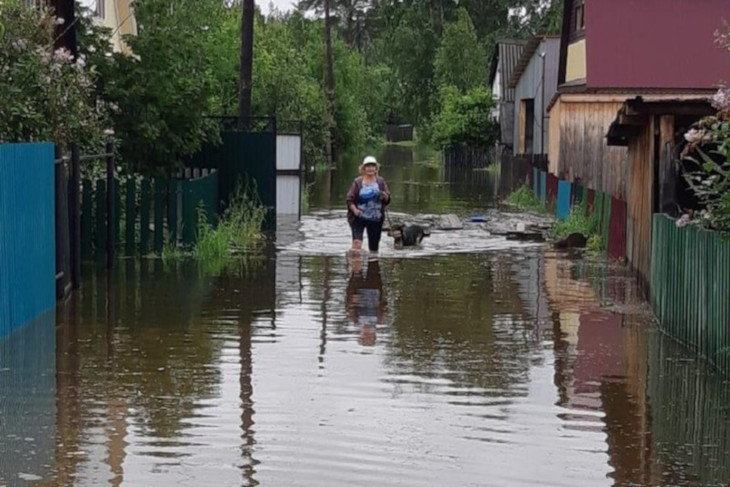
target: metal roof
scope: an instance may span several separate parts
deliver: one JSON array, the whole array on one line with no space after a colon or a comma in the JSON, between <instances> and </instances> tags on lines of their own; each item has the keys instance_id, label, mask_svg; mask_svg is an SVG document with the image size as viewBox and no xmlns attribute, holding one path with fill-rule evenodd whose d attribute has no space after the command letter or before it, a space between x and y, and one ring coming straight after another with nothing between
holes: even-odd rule
<instances>
[{"instance_id":1,"label":"metal roof","mask_svg":"<svg viewBox=\"0 0 730 487\"><path fill-rule=\"evenodd\" d=\"M494 79L496 75L498 66L501 72L500 83L500 87L503 94L502 99L504 102L514 101L514 88L508 87L508 82L519 59L527 41L515 40L504 40L498 42L492 61L490 73L490 86L494 83Z\"/></svg>"},{"instance_id":2,"label":"metal roof","mask_svg":"<svg viewBox=\"0 0 730 487\"><path fill-rule=\"evenodd\" d=\"M524 47L511 75L506 81L508 87L514 89L517 85L521 76L524 72L533 56L543 41L547 39L560 39L560 36L544 35L536 36L529 39Z\"/></svg>"}]
</instances>

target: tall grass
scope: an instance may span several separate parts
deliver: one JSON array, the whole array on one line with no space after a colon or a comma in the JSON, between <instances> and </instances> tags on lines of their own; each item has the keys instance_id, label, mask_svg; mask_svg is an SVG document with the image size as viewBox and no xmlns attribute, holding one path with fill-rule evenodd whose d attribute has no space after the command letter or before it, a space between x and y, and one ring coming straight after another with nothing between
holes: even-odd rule
<instances>
[{"instance_id":1,"label":"tall grass","mask_svg":"<svg viewBox=\"0 0 730 487\"><path fill-rule=\"evenodd\" d=\"M587 248L590 250L603 250L603 239L599 232L598 217L596 213L586 216L586 204L582 202L574 206L566 219L555 221L548 232L549 236L553 238L562 238L574 233L579 233L583 235L588 239Z\"/></svg>"},{"instance_id":2,"label":"tall grass","mask_svg":"<svg viewBox=\"0 0 730 487\"><path fill-rule=\"evenodd\" d=\"M302 213L304 214L309 212L311 195L312 194L313 184L305 184L301 194L300 208Z\"/></svg>"},{"instance_id":3,"label":"tall grass","mask_svg":"<svg viewBox=\"0 0 730 487\"><path fill-rule=\"evenodd\" d=\"M230 236L230 243L235 249L244 251L258 248L263 242L262 226L268 211L263 204L258 193L255 183L244 182L238 184L232 196L228 207L223 214L219 227L223 227L223 232Z\"/></svg>"},{"instance_id":4,"label":"tall grass","mask_svg":"<svg viewBox=\"0 0 730 487\"><path fill-rule=\"evenodd\" d=\"M218 273L231 263L234 254L257 249L264 243L262 228L268 210L264 206L259 197L255 184L238 184L232 196L229 204L220 219L217 226L213 226L210 222L204 208L200 205L197 209L197 239L193 254L196 260L205 268L214 273Z\"/></svg>"},{"instance_id":5,"label":"tall grass","mask_svg":"<svg viewBox=\"0 0 730 487\"><path fill-rule=\"evenodd\" d=\"M522 211L546 212L547 211L540 198L536 196L530 187L525 183L520 188L508 195L504 202L506 204L517 208Z\"/></svg>"}]
</instances>

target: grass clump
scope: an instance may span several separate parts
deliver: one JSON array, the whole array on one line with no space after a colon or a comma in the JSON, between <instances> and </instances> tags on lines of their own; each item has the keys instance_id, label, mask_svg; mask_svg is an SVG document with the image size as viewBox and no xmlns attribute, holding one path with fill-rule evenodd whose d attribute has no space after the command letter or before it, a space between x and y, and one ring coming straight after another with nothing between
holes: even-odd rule
<instances>
[{"instance_id":1,"label":"grass clump","mask_svg":"<svg viewBox=\"0 0 730 487\"><path fill-rule=\"evenodd\" d=\"M504 203L517 208L522 211L526 211L545 212L546 210L539 197L537 197L529 186L525 183L518 189L506 197Z\"/></svg>"},{"instance_id":2,"label":"grass clump","mask_svg":"<svg viewBox=\"0 0 730 487\"><path fill-rule=\"evenodd\" d=\"M582 202L574 206L566 219L555 221L548 232L549 236L555 239L562 238L574 233L579 233L587 237L587 241L586 248L590 250L599 251L603 250L603 239L599 232L598 218L595 213L586 217L586 204Z\"/></svg>"},{"instance_id":3,"label":"grass clump","mask_svg":"<svg viewBox=\"0 0 730 487\"><path fill-rule=\"evenodd\" d=\"M268 211L260 200L255 185L245 184L238 184L231 198L230 203L216 226L211 223L203 207L199 206L197 210L197 239L193 254L196 260L205 268L214 273L220 272L224 268L229 265L236 253L258 249L264 241L262 226Z\"/></svg>"},{"instance_id":4,"label":"grass clump","mask_svg":"<svg viewBox=\"0 0 730 487\"><path fill-rule=\"evenodd\" d=\"M163 246L161 256L164 264L169 264L174 262L178 262L184 259L185 253L174 241L170 240Z\"/></svg>"},{"instance_id":5,"label":"grass clump","mask_svg":"<svg viewBox=\"0 0 730 487\"><path fill-rule=\"evenodd\" d=\"M223 227L223 231L230 236L230 243L235 249L244 251L258 248L263 242L262 226L268 211L262 203L255 184L239 183L231 198L229 206L225 211L218 228Z\"/></svg>"},{"instance_id":6,"label":"grass clump","mask_svg":"<svg viewBox=\"0 0 730 487\"><path fill-rule=\"evenodd\" d=\"M301 198L300 205L301 213L304 214L308 213L310 208L310 201L312 193L313 188L313 184L306 184L302 190L301 194Z\"/></svg>"},{"instance_id":7,"label":"grass clump","mask_svg":"<svg viewBox=\"0 0 730 487\"><path fill-rule=\"evenodd\" d=\"M200 262L213 263L225 263L231 258L231 250L230 246L231 238L230 230L227 226L220 224L216 227L211 224L203 206L202 205L197 208L197 235L196 242L193 254L196 260Z\"/></svg>"}]
</instances>

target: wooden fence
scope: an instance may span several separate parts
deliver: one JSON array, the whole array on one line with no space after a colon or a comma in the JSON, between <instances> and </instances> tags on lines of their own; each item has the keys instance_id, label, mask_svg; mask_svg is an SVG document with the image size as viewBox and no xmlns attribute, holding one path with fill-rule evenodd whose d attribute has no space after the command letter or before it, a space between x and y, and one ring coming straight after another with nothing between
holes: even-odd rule
<instances>
[{"instance_id":1,"label":"wooden fence","mask_svg":"<svg viewBox=\"0 0 730 487\"><path fill-rule=\"evenodd\" d=\"M166 244L173 242L189 247L195 243L200 207L211 224L215 222L218 212L218 171L185 170L187 178L171 179L167 180L130 177L124 180L115 179L112 190L112 210L107 204L109 193L107 179L83 180L81 184L81 254L85 259L106 255L108 234L106 230L106 218L110 217L114 247L128 256L153 252L160 254Z\"/></svg>"},{"instance_id":2,"label":"wooden fence","mask_svg":"<svg viewBox=\"0 0 730 487\"><path fill-rule=\"evenodd\" d=\"M414 137L414 129L412 125L405 124L403 125L390 125L386 126L386 138L388 142L393 142L412 141Z\"/></svg>"},{"instance_id":3,"label":"wooden fence","mask_svg":"<svg viewBox=\"0 0 730 487\"><path fill-rule=\"evenodd\" d=\"M693 348L723 371L730 372L730 242L724 241L719 234L690 226L678 228L675 220L657 213L653 218L651 273L651 303L662 329L670 335Z\"/></svg>"}]
</instances>

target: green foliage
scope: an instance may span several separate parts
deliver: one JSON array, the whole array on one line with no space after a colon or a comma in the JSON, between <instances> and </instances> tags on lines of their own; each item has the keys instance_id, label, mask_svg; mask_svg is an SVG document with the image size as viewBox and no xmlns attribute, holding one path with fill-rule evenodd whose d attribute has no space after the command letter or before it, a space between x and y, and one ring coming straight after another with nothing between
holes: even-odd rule
<instances>
[{"instance_id":1,"label":"green foliage","mask_svg":"<svg viewBox=\"0 0 730 487\"><path fill-rule=\"evenodd\" d=\"M216 77L211 60L216 33L221 29L222 10L221 3L216 0L165 0L136 0L133 5L139 34L123 38L133 54L115 53L108 64L100 68L103 74L101 90L105 99L119 108L112 115L116 135L120 142L119 150L123 160L137 170L149 173L168 172L178 167L183 158L196 152L204 141L217 140L217 125L205 117L213 111L211 102L216 96Z\"/></svg>"},{"instance_id":2,"label":"green foliage","mask_svg":"<svg viewBox=\"0 0 730 487\"><path fill-rule=\"evenodd\" d=\"M81 63L71 63L66 52L52 52L54 19L46 10L27 7L18 0L4 0L0 6L0 140L50 140L99 145L107 128L114 129L121 163L128 170L151 174L169 173L205 142L219 140L218 128L206 115L237 114L240 53L240 3L215 0L134 0L138 35L125 37L127 53L111 53L110 31L96 23L82 6L76 25ZM442 142L487 144L492 136L484 115L488 96L484 90L488 57L497 36L521 36L551 26L559 7L557 0L509 0L415 1L332 0L335 88L335 136L340 152L357 150L380 139L387 123L411 123L418 127L419 137L428 141L433 133ZM255 13L252 108L254 116L276 116L280 123L293 120L302 122L304 162L309 166L320 166L324 160L325 132L328 123L325 90L324 21L298 12L265 16ZM321 13L321 0L310 0L301 6ZM463 99L450 92L453 86Z\"/></svg>"},{"instance_id":3,"label":"green foliage","mask_svg":"<svg viewBox=\"0 0 730 487\"><path fill-rule=\"evenodd\" d=\"M440 96L442 104L440 112L433 125L433 140L439 147L446 147L457 144L465 144L478 147L490 147L496 142L498 135L498 128L489 116L494 102L489 91L482 87L474 88L467 93L462 95L456 87L446 86L441 89Z\"/></svg>"},{"instance_id":4,"label":"green foliage","mask_svg":"<svg viewBox=\"0 0 730 487\"><path fill-rule=\"evenodd\" d=\"M262 227L268 211L261 201L255 184L246 183L238 184L230 200L229 206L224 212L218 227L229 236L231 246L236 250L250 250L258 248L263 242Z\"/></svg>"},{"instance_id":5,"label":"green foliage","mask_svg":"<svg viewBox=\"0 0 730 487\"><path fill-rule=\"evenodd\" d=\"M705 208L700 213L697 221L705 227L719 231L727 236L730 236L730 137L727 137L720 146L706 151L698 147L693 151L697 156L689 158L696 163L697 169L684 173L685 179L698 200ZM730 133L730 121L720 122L714 122L712 130L715 136L723 137Z\"/></svg>"},{"instance_id":6,"label":"green foliage","mask_svg":"<svg viewBox=\"0 0 730 487\"><path fill-rule=\"evenodd\" d=\"M96 81L96 73L87 63L86 57L82 54L76 62L66 49L53 50L56 23L63 23L47 9L30 6L16 0L0 1L0 99L0 142L17 142L50 141L66 145L73 141L87 146L100 144L104 130L108 125L106 119L106 104L97 102L94 96L93 86Z\"/></svg>"},{"instance_id":7,"label":"green foliage","mask_svg":"<svg viewBox=\"0 0 730 487\"><path fill-rule=\"evenodd\" d=\"M580 233L588 237L594 235L598 235L598 219L595 213L586 217L586 208L584 202L572 208L567 218L563 220L556 220L548 232L551 237L555 238L559 238L567 236L573 233Z\"/></svg>"},{"instance_id":8,"label":"green foliage","mask_svg":"<svg viewBox=\"0 0 730 487\"><path fill-rule=\"evenodd\" d=\"M264 242L262 231L262 226L268 211L263 205L259 197L255 185L245 182L237 186L235 191L231 197L230 203L215 227L210 223L204 208L200 205L197 209L197 238L193 255L201 264L207 267L214 273L228 265L233 258L234 254L259 249Z\"/></svg>"},{"instance_id":9,"label":"green foliage","mask_svg":"<svg viewBox=\"0 0 730 487\"><path fill-rule=\"evenodd\" d=\"M473 23L466 9L460 8L457 12L457 20L446 24L434 64L434 72L437 85L444 87L448 86L455 87L461 93L466 93L473 89L484 85L487 75L486 71L487 61L485 52L478 40Z\"/></svg>"},{"instance_id":10,"label":"green foliage","mask_svg":"<svg viewBox=\"0 0 730 487\"><path fill-rule=\"evenodd\" d=\"M687 163L694 162L695 170L685 170L684 177L692 191L704 208L699 214L699 223L708 228L720 231L725 237L730 238L730 88L721 88L712 99L712 105L717 111L716 115L703 119L684 136L688 143L683 153L687 159ZM730 50L730 33L718 34L718 42ZM730 26L726 31L730 32Z\"/></svg>"},{"instance_id":11,"label":"green foliage","mask_svg":"<svg viewBox=\"0 0 730 487\"><path fill-rule=\"evenodd\" d=\"M161 256L163 263L167 264L180 261L184 259L185 253L172 241L168 241L163 247L162 251Z\"/></svg>"},{"instance_id":12,"label":"green foliage","mask_svg":"<svg viewBox=\"0 0 730 487\"><path fill-rule=\"evenodd\" d=\"M301 196L300 208L302 213L305 214L309 212L311 195L313 187L311 183L305 185L302 191Z\"/></svg>"},{"instance_id":13,"label":"green foliage","mask_svg":"<svg viewBox=\"0 0 730 487\"><path fill-rule=\"evenodd\" d=\"M590 251L599 252L605 250L602 236L597 234L593 234L588 237L586 248Z\"/></svg>"},{"instance_id":14,"label":"green foliage","mask_svg":"<svg viewBox=\"0 0 730 487\"><path fill-rule=\"evenodd\" d=\"M204 208L202 205L197 208L197 227L196 244L193 254L196 260L202 265L210 269L220 269L226 266L230 262L231 258L230 242L232 240L229 227L220 225L216 228L211 225Z\"/></svg>"},{"instance_id":15,"label":"green foliage","mask_svg":"<svg viewBox=\"0 0 730 487\"><path fill-rule=\"evenodd\" d=\"M522 211L536 211L541 212L546 210L539 197L536 196L528 184L524 184L518 189L509 195L508 195L504 202L508 205L513 206Z\"/></svg>"}]
</instances>

